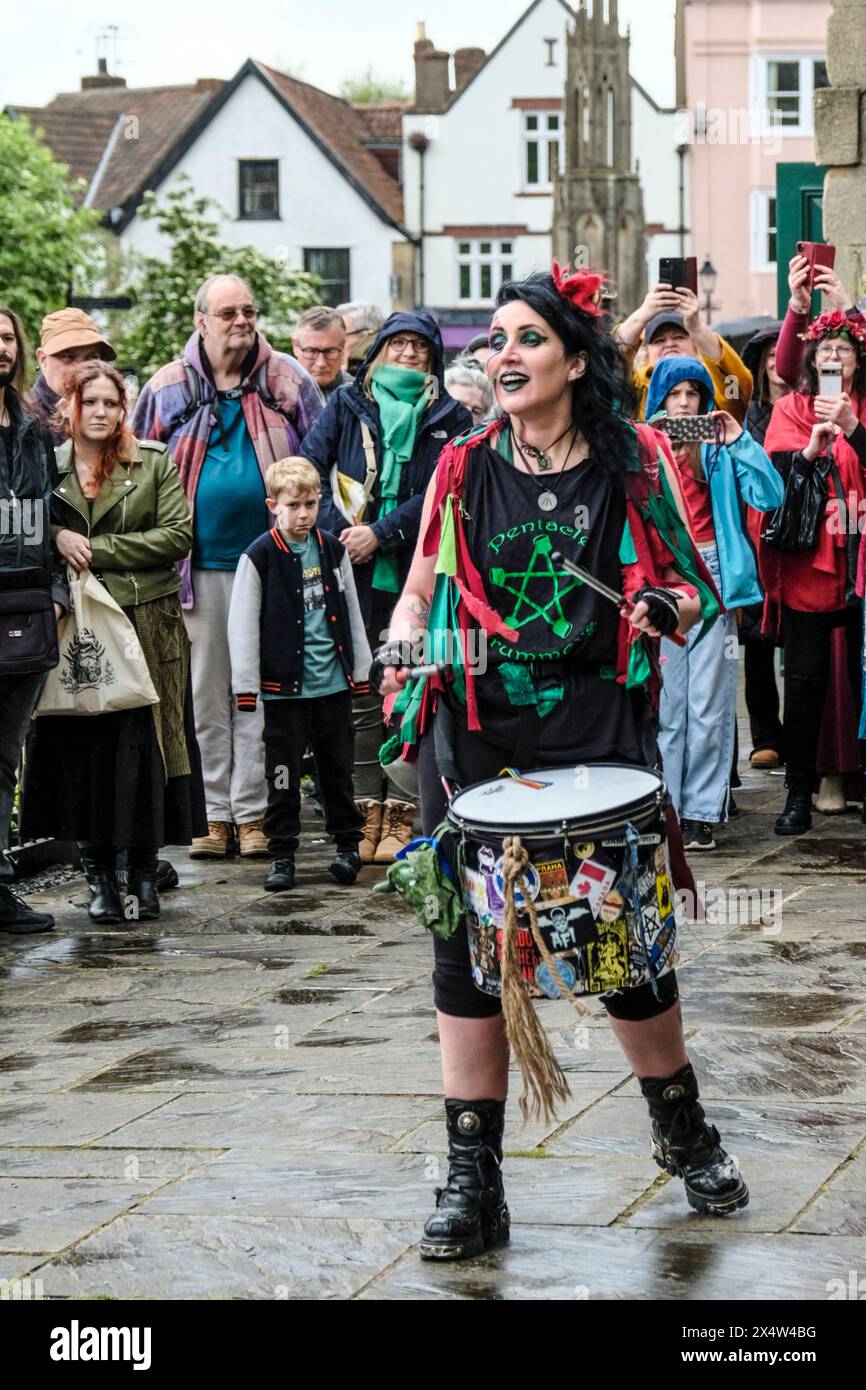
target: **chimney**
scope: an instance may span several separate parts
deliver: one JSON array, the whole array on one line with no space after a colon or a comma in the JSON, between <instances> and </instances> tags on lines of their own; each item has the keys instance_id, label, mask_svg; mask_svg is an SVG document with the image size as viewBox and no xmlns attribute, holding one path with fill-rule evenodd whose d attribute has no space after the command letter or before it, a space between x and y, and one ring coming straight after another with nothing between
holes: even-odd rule
<instances>
[{"instance_id":1,"label":"chimney","mask_svg":"<svg viewBox=\"0 0 866 1390\"><path fill-rule=\"evenodd\" d=\"M194 85L196 91L201 92L219 92L225 85L225 80L214 78L198 78Z\"/></svg>"},{"instance_id":2,"label":"chimney","mask_svg":"<svg viewBox=\"0 0 866 1390\"><path fill-rule=\"evenodd\" d=\"M449 71L450 55L446 52L436 50L431 40L427 39L425 23L419 21L417 38L414 47L415 77L415 109L424 112L435 112L444 109L450 97Z\"/></svg>"},{"instance_id":3,"label":"chimney","mask_svg":"<svg viewBox=\"0 0 866 1390\"><path fill-rule=\"evenodd\" d=\"M455 74L455 88L459 89L469 81L484 63L487 55L483 49L475 47L467 47L456 50L454 54Z\"/></svg>"},{"instance_id":4,"label":"chimney","mask_svg":"<svg viewBox=\"0 0 866 1390\"><path fill-rule=\"evenodd\" d=\"M110 75L107 68L107 61L105 57L98 57L98 71L96 75L81 77L81 91L100 89L126 87L126 78Z\"/></svg>"}]
</instances>

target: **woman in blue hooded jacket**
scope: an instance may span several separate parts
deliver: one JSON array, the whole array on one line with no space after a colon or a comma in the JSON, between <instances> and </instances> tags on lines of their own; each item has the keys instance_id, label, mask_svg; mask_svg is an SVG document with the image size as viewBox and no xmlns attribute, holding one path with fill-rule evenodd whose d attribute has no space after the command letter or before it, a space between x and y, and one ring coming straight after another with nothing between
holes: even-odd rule
<instances>
[{"instance_id":1,"label":"woman in blue hooded jacket","mask_svg":"<svg viewBox=\"0 0 866 1390\"><path fill-rule=\"evenodd\" d=\"M315 465L323 485L318 525L338 536L349 553L368 639L375 650L387 636L391 614L408 572L418 534L424 494L442 449L449 439L472 428L472 418L466 407L447 394L444 384L444 349L438 327L430 312L422 309L392 314L379 331L353 381L334 392L322 416L302 442L301 453ZM385 737L381 698L359 691L353 702L355 729L354 793L365 818L364 837L359 848L362 862L391 863L397 850L410 842L413 832L414 807L388 779L384 785L377 755Z\"/></svg>"},{"instance_id":2,"label":"woman in blue hooded jacket","mask_svg":"<svg viewBox=\"0 0 866 1390\"><path fill-rule=\"evenodd\" d=\"M718 442L672 448L690 518L692 537L719 590L726 611L701 640L693 630L683 648L664 640L659 741L667 786L682 824L685 849L715 849L714 824L726 818L735 727L738 642L735 609L762 601L755 556L745 524L744 504L764 512L782 503L783 481L765 452L727 411L714 411ZM713 383L703 364L694 358L674 357L659 362L650 380L646 417L658 425L656 417L707 414L713 403Z\"/></svg>"}]
</instances>

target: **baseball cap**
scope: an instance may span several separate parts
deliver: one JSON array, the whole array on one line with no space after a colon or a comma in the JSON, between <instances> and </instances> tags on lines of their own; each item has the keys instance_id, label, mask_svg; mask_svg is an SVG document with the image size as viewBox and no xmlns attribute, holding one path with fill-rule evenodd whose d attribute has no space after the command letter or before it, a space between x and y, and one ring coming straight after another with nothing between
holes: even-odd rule
<instances>
[{"instance_id":1,"label":"baseball cap","mask_svg":"<svg viewBox=\"0 0 866 1390\"><path fill-rule=\"evenodd\" d=\"M68 307L49 314L43 318L41 326L40 345L49 357L71 348L100 345L104 360L115 360L116 352L106 338L102 336L94 320L81 309Z\"/></svg>"},{"instance_id":2,"label":"baseball cap","mask_svg":"<svg viewBox=\"0 0 866 1390\"><path fill-rule=\"evenodd\" d=\"M652 318L645 327L643 339L644 343L650 343L658 329L664 326L673 325L684 329L684 321L682 313L675 311L661 311Z\"/></svg>"}]
</instances>

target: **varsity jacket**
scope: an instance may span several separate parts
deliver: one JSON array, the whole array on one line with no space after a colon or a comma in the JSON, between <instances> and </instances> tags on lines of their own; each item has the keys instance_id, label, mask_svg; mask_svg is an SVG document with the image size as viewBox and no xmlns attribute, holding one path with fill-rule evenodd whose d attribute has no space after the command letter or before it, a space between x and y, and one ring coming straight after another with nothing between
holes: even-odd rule
<instances>
[{"instance_id":1,"label":"varsity jacket","mask_svg":"<svg viewBox=\"0 0 866 1390\"><path fill-rule=\"evenodd\" d=\"M255 709L257 692L287 696L300 696L303 686L305 629L302 563L277 526L257 538L240 558L233 585L228 624L232 687L239 711ZM365 691L372 658L358 602L351 563L344 546L335 536L317 529L326 613L340 665L353 692Z\"/></svg>"}]
</instances>

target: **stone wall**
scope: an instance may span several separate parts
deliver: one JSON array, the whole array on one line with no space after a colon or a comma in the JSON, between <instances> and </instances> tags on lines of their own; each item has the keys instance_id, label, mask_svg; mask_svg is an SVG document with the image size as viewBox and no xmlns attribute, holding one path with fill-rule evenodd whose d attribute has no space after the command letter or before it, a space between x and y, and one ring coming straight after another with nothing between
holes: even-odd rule
<instances>
[{"instance_id":1,"label":"stone wall","mask_svg":"<svg viewBox=\"0 0 866 1390\"><path fill-rule=\"evenodd\" d=\"M827 67L831 86L815 92L815 118L816 163L828 166L823 199L823 227L825 239L837 245L836 270L856 301L866 292L866 135L866 27L866 0L834 0L827 33Z\"/></svg>"}]
</instances>

